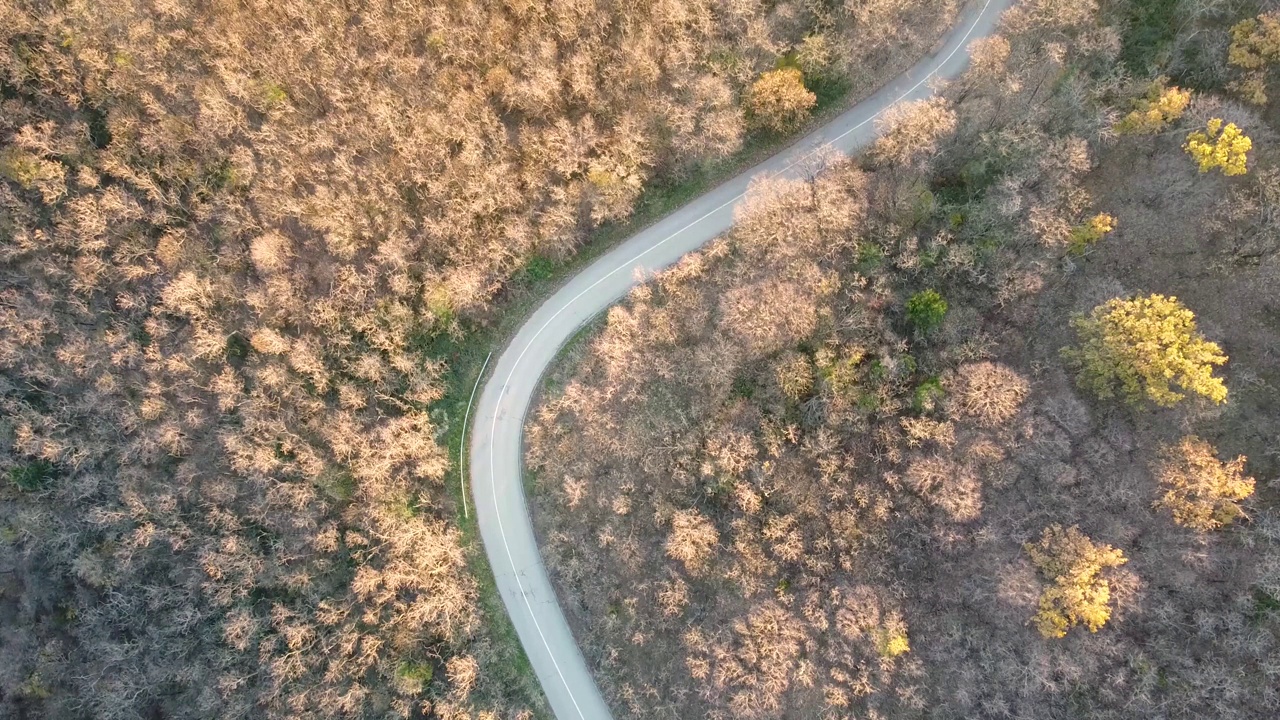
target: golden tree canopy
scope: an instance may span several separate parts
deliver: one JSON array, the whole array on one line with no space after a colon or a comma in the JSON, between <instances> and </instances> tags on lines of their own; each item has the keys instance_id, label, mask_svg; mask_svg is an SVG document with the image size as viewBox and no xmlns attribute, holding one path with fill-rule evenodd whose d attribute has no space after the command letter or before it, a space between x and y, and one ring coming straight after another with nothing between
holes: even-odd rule
<instances>
[{"instance_id":1,"label":"golden tree canopy","mask_svg":"<svg viewBox=\"0 0 1280 720\"><path fill-rule=\"evenodd\" d=\"M1244 469L1247 459L1244 455L1225 463L1218 459L1212 445L1196 436L1187 436L1177 446L1163 448L1161 460L1156 467L1156 474L1165 492L1155 506L1170 510L1179 525L1202 531L1220 529L1244 513L1238 503L1253 494L1255 485L1254 478L1245 476Z\"/></svg>"},{"instance_id":2,"label":"golden tree canopy","mask_svg":"<svg viewBox=\"0 0 1280 720\"><path fill-rule=\"evenodd\" d=\"M1061 638L1072 626L1083 625L1094 633L1110 619L1110 584L1101 575L1104 570L1122 565L1128 561L1122 552L1108 545L1093 543L1076 525L1064 530L1060 525L1054 524L1044 529L1039 542L1026 544L1024 548L1044 577L1053 583L1041 594L1038 611L1032 621L1045 638Z\"/></svg>"},{"instance_id":3,"label":"golden tree canopy","mask_svg":"<svg viewBox=\"0 0 1280 720\"><path fill-rule=\"evenodd\" d=\"M747 96L747 107L752 124L776 132L785 132L794 128L805 120L816 103L816 96L805 87L801 71L790 67L763 73L749 89Z\"/></svg>"},{"instance_id":4,"label":"golden tree canopy","mask_svg":"<svg viewBox=\"0 0 1280 720\"><path fill-rule=\"evenodd\" d=\"M1166 87L1163 78L1151 84L1146 95L1135 102L1135 109L1123 118L1116 126L1116 132L1123 134L1154 134L1159 132L1182 116L1190 102L1191 91L1173 87Z\"/></svg>"},{"instance_id":5,"label":"golden tree canopy","mask_svg":"<svg viewBox=\"0 0 1280 720\"><path fill-rule=\"evenodd\" d=\"M1227 123L1224 127L1222 119L1215 118L1208 121L1206 131L1195 131L1189 135L1183 149L1197 161L1200 172L1204 173L1216 168L1222 170L1223 174L1229 176L1242 175L1247 172L1247 154L1252 148L1252 141L1233 123Z\"/></svg>"},{"instance_id":6,"label":"golden tree canopy","mask_svg":"<svg viewBox=\"0 0 1280 720\"><path fill-rule=\"evenodd\" d=\"M1243 20L1231 28L1231 43L1228 50L1228 63L1245 71L1243 78L1232 83L1232 87L1248 101L1259 105L1267 103L1265 84L1267 68L1280 59L1280 13L1264 13L1255 18Z\"/></svg>"},{"instance_id":7,"label":"golden tree canopy","mask_svg":"<svg viewBox=\"0 0 1280 720\"><path fill-rule=\"evenodd\" d=\"M1099 213L1071 230L1069 245L1070 252L1077 255L1082 254L1115 229L1116 221L1114 217L1106 213Z\"/></svg>"},{"instance_id":8,"label":"golden tree canopy","mask_svg":"<svg viewBox=\"0 0 1280 720\"><path fill-rule=\"evenodd\" d=\"M1063 350L1064 358L1077 366L1079 383L1103 398L1119 396L1132 403L1148 399L1161 406L1172 406L1184 398L1187 392L1198 394L1218 404L1226 400L1227 390L1222 380L1213 374L1214 366L1225 364L1228 358L1218 345L1203 338L1196 328L1195 315L1174 297L1154 295L1129 299L1113 299L1097 307L1087 316L1075 318L1072 322L1080 337L1080 346Z\"/></svg>"}]
</instances>

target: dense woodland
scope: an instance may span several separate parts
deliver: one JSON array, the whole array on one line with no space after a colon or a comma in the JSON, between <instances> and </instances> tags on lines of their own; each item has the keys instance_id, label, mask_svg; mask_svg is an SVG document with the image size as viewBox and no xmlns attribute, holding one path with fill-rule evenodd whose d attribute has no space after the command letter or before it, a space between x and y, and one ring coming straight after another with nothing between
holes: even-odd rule
<instances>
[{"instance_id":1,"label":"dense woodland","mask_svg":"<svg viewBox=\"0 0 1280 720\"><path fill-rule=\"evenodd\" d=\"M589 662L619 718L1028 718L1272 718L1280 715L1280 330L1275 294L1280 285L1280 179L1274 75L1280 55L1280 7L1257 2L1108 2L1027 0L1006 15L999 35L977 43L972 68L934 100L901 106L881 118L882 139L858 158L829 160L807 180L758 182L731 233L635 289L593 332L563 355L528 426L528 458L543 553Z\"/></svg>"},{"instance_id":2,"label":"dense woodland","mask_svg":"<svg viewBox=\"0 0 1280 720\"><path fill-rule=\"evenodd\" d=\"M600 224L625 218L648 183L673 181L758 139L777 139L801 125L819 100L853 100L913 61L943 32L956 11L954 0L658 0L510 0L478 3L429 0L0 0L0 649L0 718L528 718L542 703L479 604L481 586L443 479L453 460L445 449L448 354L500 313L507 282L531 265L570 257Z\"/></svg>"}]
</instances>

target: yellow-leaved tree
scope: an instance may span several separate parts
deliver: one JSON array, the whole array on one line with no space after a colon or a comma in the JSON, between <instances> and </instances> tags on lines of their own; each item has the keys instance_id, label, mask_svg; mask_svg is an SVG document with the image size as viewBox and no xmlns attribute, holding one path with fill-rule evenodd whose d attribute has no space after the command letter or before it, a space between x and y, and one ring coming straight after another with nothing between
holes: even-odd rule
<instances>
[{"instance_id":1,"label":"yellow-leaved tree","mask_svg":"<svg viewBox=\"0 0 1280 720\"><path fill-rule=\"evenodd\" d=\"M1184 148L1197 162L1200 172L1204 173L1216 168L1221 170L1227 176L1244 175L1247 171L1247 154L1252 148L1252 142L1235 123L1227 123L1224 127L1222 119L1214 118L1208 121L1205 131L1193 131L1187 138Z\"/></svg>"},{"instance_id":2,"label":"yellow-leaved tree","mask_svg":"<svg viewBox=\"0 0 1280 720\"><path fill-rule=\"evenodd\" d=\"M816 96L805 87L801 71L791 66L762 74L748 90L746 101L750 122L755 126L777 132L785 132L793 129L805 120L816 103Z\"/></svg>"},{"instance_id":3,"label":"yellow-leaved tree","mask_svg":"<svg viewBox=\"0 0 1280 720\"><path fill-rule=\"evenodd\" d=\"M1051 584L1041 594L1038 611L1032 621L1045 638L1062 638L1071 627L1082 624L1094 633L1110 619L1110 584L1102 575L1104 570L1122 565L1128 561L1122 552L1108 545L1093 543L1076 525L1064 530L1060 525L1054 524L1044 529L1038 543L1025 543L1024 548L1042 574Z\"/></svg>"},{"instance_id":4,"label":"yellow-leaved tree","mask_svg":"<svg viewBox=\"0 0 1280 720\"><path fill-rule=\"evenodd\" d=\"M1201 531L1215 530L1229 524L1244 512L1238 503L1254 493L1255 480L1243 474L1247 457L1241 456L1226 464L1219 460L1212 445L1196 436L1184 437L1176 446L1163 448L1155 473L1166 493L1154 504L1172 512L1175 521L1180 525Z\"/></svg>"},{"instance_id":5,"label":"yellow-leaved tree","mask_svg":"<svg viewBox=\"0 0 1280 720\"><path fill-rule=\"evenodd\" d=\"M1115 229L1116 222L1114 217L1106 213L1099 213L1071 230L1069 245L1069 252L1074 255L1081 255L1103 238L1107 234Z\"/></svg>"},{"instance_id":6,"label":"yellow-leaved tree","mask_svg":"<svg viewBox=\"0 0 1280 720\"><path fill-rule=\"evenodd\" d=\"M1135 102L1135 109L1123 118L1115 127L1117 134L1154 134L1159 132L1182 116L1190 102L1191 91L1178 88L1165 86L1165 80L1161 78L1151 84L1146 95Z\"/></svg>"},{"instance_id":7,"label":"yellow-leaved tree","mask_svg":"<svg viewBox=\"0 0 1280 720\"><path fill-rule=\"evenodd\" d=\"M1080 338L1080 346L1065 348L1062 352L1064 359L1076 367L1078 382L1104 399L1119 396L1136 405L1146 398L1165 408L1174 405L1189 393L1200 395L1216 403L1224 402L1228 391L1221 379L1213 374L1214 367L1225 363L1228 358L1217 344L1207 340L1198 332L1194 313L1173 297L1153 295L1128 299L1115 298L1096 307L1089 315L1077 317L1071 321Z\"/></svg>"},{"instance_id":8,"label":"yellow-leaved tree","mask_svg":"<svg viewBox=\"0 0 1280 720\"><path fill-rule=\"evenodd\" d=\"M876 644L877 652L882 659L887 661L905 654L910 651L907 625L899 613L891 611L882 626L874 629L871 634Z\"/></svg>"},{"instance_id":9,"label":"yellow-leaved tree","mask_svg":"<svg viewBox=\"0 0 1280 720\"><path fill-rule=\"evenodd\" d=\"M1228 63L1244 71L1243 78L1231 83L1231 88L1241 95L1246 101L1261 105L1267 102L1265 87L1268 69L1280 59L1280 13L1264 13L1255 18L1243 20L1231 28L1231 43L1228 50Z\"/></svg>"}]
</instances>

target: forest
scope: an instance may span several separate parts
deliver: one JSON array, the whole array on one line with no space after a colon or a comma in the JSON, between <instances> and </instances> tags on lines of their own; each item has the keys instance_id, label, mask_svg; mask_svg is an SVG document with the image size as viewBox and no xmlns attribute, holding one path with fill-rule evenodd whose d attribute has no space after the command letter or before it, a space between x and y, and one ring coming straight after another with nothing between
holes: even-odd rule
<instances>
[{"instance_id":1,"label":"forest","mask_svg":"<svg viewBox=\"0 0 1280 720\"><path fill-rule=\"evenodd\" d=\"M823 112L862 98L924 53L955 17L957 0L657 0L641 3L612 0L0 0L0 648L0 718L417 718L511 720L545 716L545 706L493 600L474 536L444 478L457 462L444 443L459 426L454 384L458 358L502 321L513 293L589 246L601 230L625 222L646 192L687 182L785 140Z\"/></svg>"},{"instance_id":2,"label":"forest","mask_svg":"<svg viewBox=\"0 0 1280 720\"><path fill-rule=\"evenodd\" d=\"M527 461L541 550L584 654L617 718L639 719L982 718L1273 718L1280 714L1280 327L1280 188L1275 71L1280 65L1280 6L1269 2L1024 0L1005 15L998 34L976 42L970 69L932 100L899 105L879 118L880 140L856 157L835 159L804 180L760 180L727 235L646 281L562 352L527 423Z\"/></svg>"}]
</instances>

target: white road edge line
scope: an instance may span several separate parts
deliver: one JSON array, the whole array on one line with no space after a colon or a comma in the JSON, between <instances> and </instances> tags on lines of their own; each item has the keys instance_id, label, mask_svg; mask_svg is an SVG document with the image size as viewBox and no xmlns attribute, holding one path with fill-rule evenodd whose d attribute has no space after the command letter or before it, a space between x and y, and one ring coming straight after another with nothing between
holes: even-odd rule
<instances>
[{"instance_id":1,"label":"white road edge line","mask_svg":"<svg viewBox=\"0 0 1280 720\"><path fill-rule=\"evenodd\" d=\"M596 281L573 298L548 319L530 339L518 356L495 401L495 413L491 428L491 436L496 434L498 415L496 408L500 406L508 385L525 354L537 338L556 318L579 299L602 282L618 272L629 268L651 252L717 212L743 198L746 192L739 194L646 249ZM537 619L520 578L507 539L500 509L494 507L500 533L516 583L546 651L581 719L586 719L568 683ZM820 149L837 141L864 126L917 90L937 73L935 69L885 107L835 138L812 149L779 171L774 176L784 173L817 153ZM936 67L941 69L964 47L993 0L986 0L982 9L975 16L969 28L956 46ZM496 474L492 469L495 465L493 443L490 447L491 490L496 496Z\"/></svg>"},{"instance_id":2,"label":"white road edge line","mask_svg":"<svg viewBox=\"0 0 1280 720\"><path fill-rule=\"evenodd\" d=\"M464 508L464 519L469 519L468 494L466 484L465 466L466 462L466 437L469 426L469 417L480 382L483 378L494 351L490 351L482 367L477 376L464 416L460 443L459 466L460 484Z\"/></svg>"}]
</instances>

